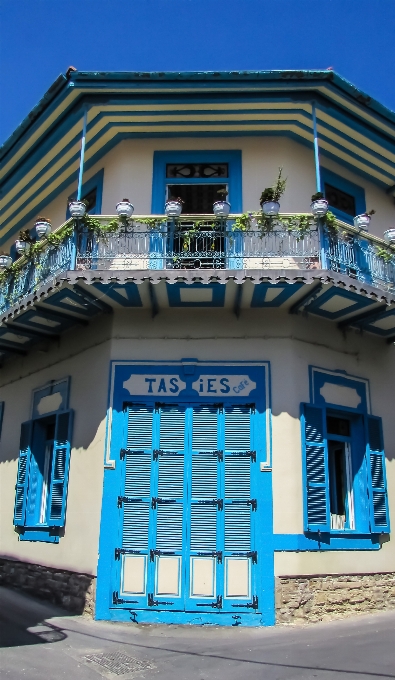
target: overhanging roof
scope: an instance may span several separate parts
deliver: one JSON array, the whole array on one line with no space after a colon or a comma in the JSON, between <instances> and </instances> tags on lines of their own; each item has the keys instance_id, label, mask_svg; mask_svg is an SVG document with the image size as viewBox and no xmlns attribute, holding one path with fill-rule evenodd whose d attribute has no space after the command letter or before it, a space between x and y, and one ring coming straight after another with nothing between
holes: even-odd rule
<instances>
[{"instance_id":1,"label":"overhanging roof","mask_svg":"<svg viewBox=\"0 0 395 680\"><path fill-rule=\"evenodd\" d=\"M100 160L106 152L122 139L137 137L202 136L285 135L311 147L313 142L311 111L312 101L316 101L317 119L321 155L335 159L390 191L395 191L395 114L332 71L276 71L153 73L132 72L110 73L76 71L67 76L60 76L29 115L0 149L2 194L1 207L3 215L0 230L0 242L33 217L62 190L77 180L83 110L88 106L88 121L85 166L86 171Z\"/></svg>"}]
</instances>

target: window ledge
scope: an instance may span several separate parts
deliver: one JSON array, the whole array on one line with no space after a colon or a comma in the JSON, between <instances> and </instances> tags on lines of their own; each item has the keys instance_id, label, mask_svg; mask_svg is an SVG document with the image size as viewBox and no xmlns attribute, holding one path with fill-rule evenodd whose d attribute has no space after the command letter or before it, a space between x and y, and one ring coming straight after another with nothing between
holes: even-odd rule
<instances>
[{"instance_id":1,"label":"window ledge","mask_svg":"<svg viewBox=\"0 0 395 680\"><path fill-rule=\"evenodd\" d=\"M380 538L380 534L363 534L339 532L325 533L320 534L307 532L304 534L274 534L274 551L309 551L340 550L379 550L381 547Z\"/></svg>"},{"instance_id":2,"label":"window ledge","mask_svg":"<svg viewBox=\"0 0 395 680\"><path fill-rule=\"evenodd\" d=\"M18 531L20 541L44 542L51 543L59 543L58 527L54 530L50 528L34 528L22 527L20 531Z\"/></svg>"}]
</instances>

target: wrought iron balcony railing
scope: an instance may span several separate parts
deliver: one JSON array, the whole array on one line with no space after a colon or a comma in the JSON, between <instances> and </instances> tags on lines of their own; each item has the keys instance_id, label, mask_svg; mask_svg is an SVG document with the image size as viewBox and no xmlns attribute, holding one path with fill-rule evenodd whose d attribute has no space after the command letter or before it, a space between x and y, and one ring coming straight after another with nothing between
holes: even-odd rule
<instances>
[{"instance_id":1,"label":"wrought iron balcony railing","mask_svg":"<svg viewBox=\"0 0 395 680\"><path fill-rule=\"evenodd\" d=\"M339 272L387 291L395 292L395 248L387 245L383 240L340 222L336 224L336 229L329 230L310 215L284 215L274 219L263 228L260 219L251 215L246 232L236 228L240 224L240 216L232 215L226 220L201 215L182 217L175 221L159 216L138 216L126 223L120 222L115 231L107 232L105 227L115 218L102 216L95 217L96 229L90 229L83 223L77 224L73 236L67 236L55 246L43 241L31 257L21 257L10 270L1 272L0 312L2 313L61 272L69 270L198 269L323 269ZM64 230L70 232L70 221L54 232L60 236Z\"/></svg>"}]
</instances>

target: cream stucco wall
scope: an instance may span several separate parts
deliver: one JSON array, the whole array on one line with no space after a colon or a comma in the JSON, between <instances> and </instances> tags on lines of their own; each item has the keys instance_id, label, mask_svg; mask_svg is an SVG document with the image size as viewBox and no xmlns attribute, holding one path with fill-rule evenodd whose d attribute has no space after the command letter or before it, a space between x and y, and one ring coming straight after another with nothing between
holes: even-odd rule
<instances>
[{"instance_id":1,"label":"cream stucco wall","mask_svg":"<svg viewBox=\"0 0 395 680\"><path fill-rule=\"evenodd\" d=\"M136 214L151 214L153 153L157 150L241 150L242 154L243 198L243 210L258 210L261 190L272 184L281 165L284 169L284 173L288 178L287 188L281 202L281 211L286 212L310 212L310 196L315 190L315 170L312 150L286 137L253 136L247 137L192 138L134 139L123 140L84 174L84 182L104 168L104 179L102 205L102 214L114 215L116 202L127 196L134 204ZM375 184L337 163L323 156L321 160L322 166L363 187L365 191L367 208L374 208L377 212L371 223L371 232L381 237L384 231L395 225L395 213L394 200ZM77 189L74 182L40 211L52 221L54 228L60 226L65 220L68 196ZM14 235L3 247L6 251L16 239ZM32 228L33 220L22 228Z\"/></svg>"},{"instance_id":2,"label":"cream stucco wall","mask_svg":"<svg viewBox=\"0 0 395 680\"><path fill-rule=\"evenodd\" d=\"M349 333L346 337L330 323L316 318L290 315L280 310L243 309L239 320L229 310L209 309L163 309L153 320L149 311L142 309L116 311L113 318L100 317L86 330L72 331L62 337L59 348L54 347L45 355L33 350L27 358L6 364L0 375L0 399L6 402L3 433L0 446L1 544L0 554L20 559L91 573L96 571L102 486L104 435L110 360L179 360L184 357L195 357L200 361L269 361L271 368L273 451L273 484L274 532L281 534L301 534L303 530L302 500L303 496L299 407L301 401L309 401L308 366L313 365L332 370L341 370L370 381L373 413L383 418L387 457L387 472L392 526L395 526L395 425L393 401L395 366L395 355L392 347L373 337ZM29 418L31 390L64 375L71 375L71 406L76 412L70 475L66 532L59 545L19 542L12 526L12 516L20 423ZM389 571L395 570L395 542L391 539L378 552L277 553L275 560L276 575L296 574Z\"/></svg>"}]
</instances>

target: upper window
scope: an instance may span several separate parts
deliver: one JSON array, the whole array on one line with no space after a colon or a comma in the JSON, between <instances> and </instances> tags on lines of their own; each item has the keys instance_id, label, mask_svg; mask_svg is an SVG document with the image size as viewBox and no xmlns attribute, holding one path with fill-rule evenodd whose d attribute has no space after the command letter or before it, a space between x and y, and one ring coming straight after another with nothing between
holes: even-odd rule
<instances>
[{"instance_id":1,"label":"upper window","mask_svg":"<svg viewBox=\"0 0 395 680\"><path fill-rule=\"evenodd\" d=\"M389 532L389 516L385 468L385 459L381 419L377 417L341 411L336 412L328 408L302 404L302 429L305 484L305 530L313 532L332 532L339 533L355 532L360 534Z\"/></svg>"},{"instance_id":2,"label":"upper window","mask_svg":"<svg viewBox=\"0 0 395 680\"><path fill-rule=\"evenodd\" d=\"M213 214L213 202L223 199L223 192L218 192L225 189L228 193L227 199L231 204L231 212L241 212L242 207L241 194L241 151L183 151L177 152L155 152L154 157L152 212L158 214L163 214L165 202L170 199L181 198L183 202L183 214Z\"/></svg>"},{"instance_id":3,"label":"upper window","mask_svg":"<svg viewBox=\"0 0 395 680\"><path fill-rule=\"evenodd\" d=\"M321 177L326 199L332 212L341 220L347 223L353 223L353 218L357 215L365 212L366 208L365 193L363 188L324 168L321 168Z\"/></svg>"},{"instance_id":4,"label":"upper window","mask_svg":"<svg viewBox=\"0 0 395 680\"><path fill-rule=\"evenodd\" d=\"M14 525L20 528L21 537L27 540L49 540L49 534L56 536L58 532L57 527L63 527L65 523L67 488L71 440L72 412L67 409L67 392L68 380L55 383L35 392L33 402L33 418L22 424L21 431L14 515Z\"/></svg>"}]
</instances>

